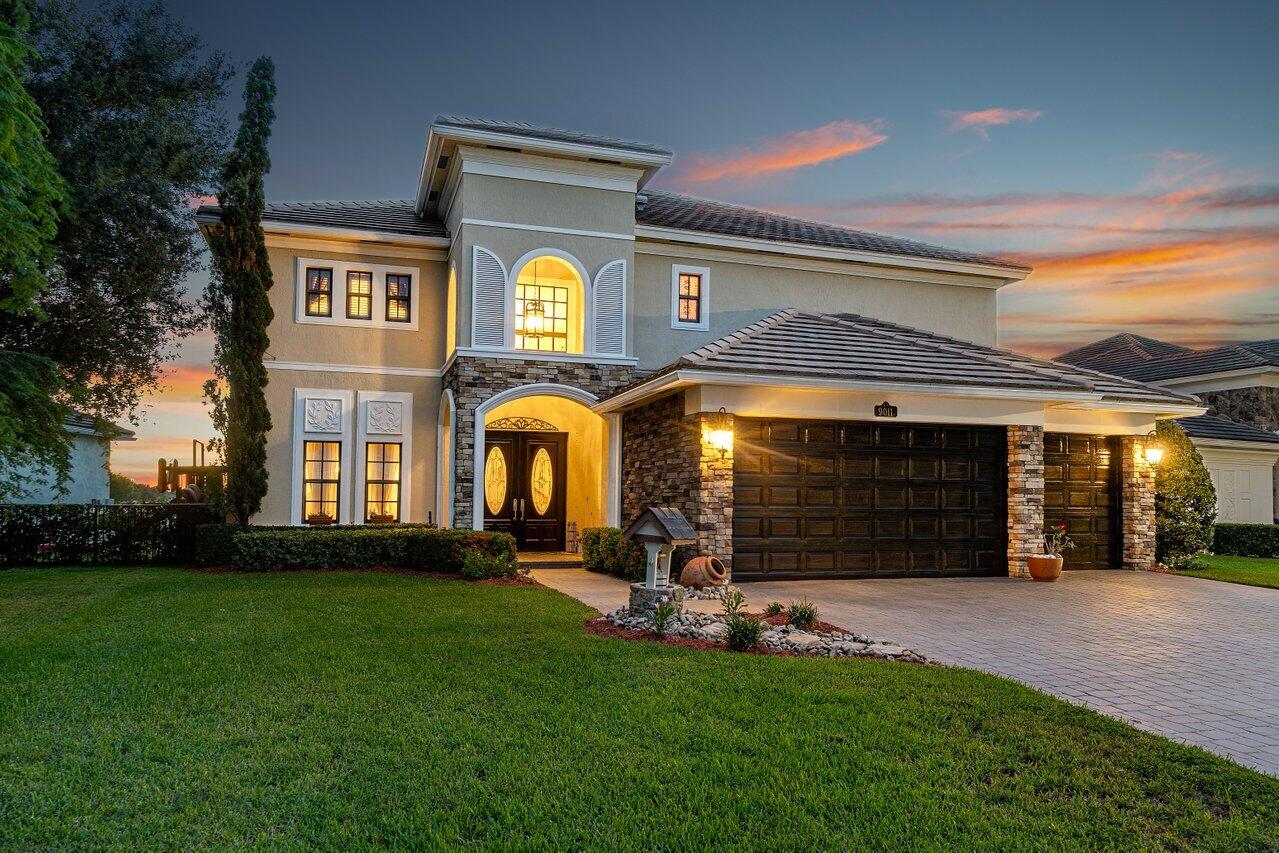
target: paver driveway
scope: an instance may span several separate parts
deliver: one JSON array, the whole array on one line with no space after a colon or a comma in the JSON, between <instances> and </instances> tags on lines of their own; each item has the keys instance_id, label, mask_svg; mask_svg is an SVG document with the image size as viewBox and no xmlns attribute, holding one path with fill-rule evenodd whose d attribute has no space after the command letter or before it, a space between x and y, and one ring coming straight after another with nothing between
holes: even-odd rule
<instances>
[{"instance_id":1,"label":"paver driveway","mask_svg":"<svg viewBox=\"0 0 1279 853\"><path fill-rule=\"evenodd\" d=\"M806 596L817 605L823 620L921 650L932 659L1004 675L1160 734L1200 746L1279 776L1279 591L1186 577L1119 571L1067 572L1058 583L1046 584L1000 578L763 582L742 585L752 610L774 599L784 603Z\"/></svg>"}]
</instances>

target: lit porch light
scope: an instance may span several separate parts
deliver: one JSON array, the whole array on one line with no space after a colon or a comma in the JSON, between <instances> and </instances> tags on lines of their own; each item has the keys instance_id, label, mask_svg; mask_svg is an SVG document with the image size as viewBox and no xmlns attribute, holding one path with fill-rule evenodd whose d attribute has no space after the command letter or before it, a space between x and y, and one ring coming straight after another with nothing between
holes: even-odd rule
<instances>
[{"instance_id":1,"label":"lit porch light","mask_svg":"<svg viewBox=\"0 0 1279 853\"><path fill-rule=\"evenodd\" d=\"M725 408L721 407L718 412L712 414L709 420L707 438L710 445L719 451L722 459L733 447L733 438L732 421Z\"/></svg>"},{"instance_id":2,"label":"lit porch light","mask_svg":"<svg viewBox=\"0 0 1279 853\"><path fill-rule=\"evenodd\" d=\"M1157 466L1162 460L1164 453L1164 448L1158 439L1155 431L1151 431L1145 438L1143 454L1147 462Z\"/></svg>"}]
</instances>

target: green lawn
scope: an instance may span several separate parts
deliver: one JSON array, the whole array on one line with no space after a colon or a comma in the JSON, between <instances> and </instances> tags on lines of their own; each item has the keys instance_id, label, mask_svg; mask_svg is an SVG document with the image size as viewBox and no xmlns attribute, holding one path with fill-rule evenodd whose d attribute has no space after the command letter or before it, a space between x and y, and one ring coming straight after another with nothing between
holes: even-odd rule
<instances>
[{"instance_id":1,"label":"green lawn","mask_svg":"<svg viewBox=\"0 0 1279 853\"><path fill-rule=\"evenodd\" d=\"M1264 587L1279 588L1279 559L1209 555L1198 558L1206 567L1206 569L1178 572L1185 575L1235 583Z\"/></svg>"},{"instance_id":2,"label":"green lawn","mask_svg":"<svg viewBox=\"0 0 1279 853\"><path fill-rule=\"evenodd\" d=\"M709 653L592 637L580 629L588 609L552 591L365 573L198 574L166 569L0 571L0 847L354 846L681 847L1122 847L1271 848L1279 844L1279 781L994 677L939 667Z\"/></svg>"}]
</instances>

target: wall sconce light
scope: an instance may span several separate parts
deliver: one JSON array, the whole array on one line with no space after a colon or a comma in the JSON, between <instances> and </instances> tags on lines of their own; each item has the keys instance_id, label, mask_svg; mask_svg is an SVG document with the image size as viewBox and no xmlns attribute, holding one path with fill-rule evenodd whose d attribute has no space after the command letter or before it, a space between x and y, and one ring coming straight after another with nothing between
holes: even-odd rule
<instances>
[{"instance_id":1,"label":"wall sconce light","mask_svg":"<svg viewBox=\"0 0 1279 853\"><path fill-rule=\"evenodd\" d=\"M707 439L712 446L720 452L721 458L724 458L733 446L733 439L732 420L723 406L717 412L712 414L709 420L709 428Z\"/></svg>"},{"instance_id":2,"label":"wall sconce light","mask_svg":"<svg viewBox=\"0 0 1279 853\"><path fill-rule=\"evenodd\" d=\"M1153 465L1158 465L1162 460L1164 453L1164 449L1157 436L1156 431L1152 431L1145 436L1144 449L1144 456L1147 462Z\"/></svg>"}]
</instances>

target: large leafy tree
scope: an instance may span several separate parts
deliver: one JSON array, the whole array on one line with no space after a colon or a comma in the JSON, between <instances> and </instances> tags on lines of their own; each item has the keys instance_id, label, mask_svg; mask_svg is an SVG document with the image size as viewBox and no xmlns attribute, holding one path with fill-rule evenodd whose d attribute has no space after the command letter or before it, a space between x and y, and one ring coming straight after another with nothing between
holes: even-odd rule
<instances>
[{"instance_id":1,"label":"large leafy tree","mask_svg":"<svg viewBox=\"0 0 1279 853\"><path fill-rule=\"evenodd\" d=\"M1176 421L1168 420L1158 422L1157 437L1165 451L1156 473L1156 557L1161 562L1177 561L1202 553L1210 546L1216 514L1216 492L1201 455Z\"/></svg>"},{"instance_id":2,"label":"large leafy tree","mask_svg":"<svg viewBox=\"0 0 1279 853\"><path fill-rule=\"evenodd\" d=\"M185 289L184 279L199 266L200 252L189 200L208 193L224 157L224 127L219 107L231 70L221 54L206 55L198 39L165 14L160 6L115 5L101 11L82 11L67 0L47 0L32 8L30 34L36 52L25 87L41 110L47 130L46 141L67 188L67 200L49 256L43 263L48 284L30 312L0 314L0 349L56 361L65 399L102 418L115 419L132 413L143 395L159 383L178 340L198 328L202 320L199 304Z\"/></svg>"},{"instance_id":3,"label":"large leafy tree","mask_svg":"<svg viewBox=\"0 0 1279 853\"><path fill-rule=\"evenodd\" d=\"M31 313L46 284L45 273L52 262L58 210L65 197L65 187L45 143L45 128L39 107L26 89L30 63L38 58L28 39L29 13L21 0L0 0L0 313L11 317ZM14 493L38 471L52 469L62 482L69 466L69 439L62 426L66 413L59 372L53 360L32 353L16 352L0 348L0 460L10 464L0 464L0 501Z\"/></svg>"},{"instance_id":4,"label":"large leafy tree","mask_svg":"<svg viewBox=\"0 0 1279 853\"><path fill-rule=\"evenodd\" d=\"M272 281L262 224L265 201L263 178L269 168L268 142L274 115L273 103L276 92L273 62L264 56L253 63L245 82L245 103L234 148L220 177L221 224L210 229L209 241L214 260L214 276L206 294L209 315L216 334L215 369L227 392L224 397L216 380L206 384L206 395L211 399L215 424L223 435L221 451L227 466L227 487L223 499L239 524L247 524L267 492L265 435L272 425L264 394L268 378L263 361L269 343L267 328L273 317L268 294Z\"/></svg>"}]
</instances>

